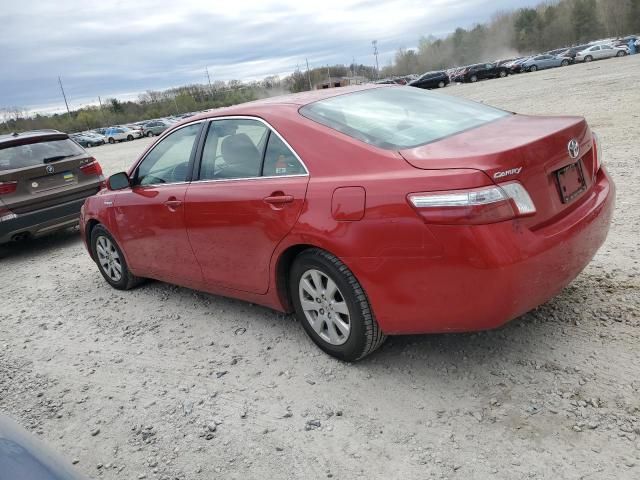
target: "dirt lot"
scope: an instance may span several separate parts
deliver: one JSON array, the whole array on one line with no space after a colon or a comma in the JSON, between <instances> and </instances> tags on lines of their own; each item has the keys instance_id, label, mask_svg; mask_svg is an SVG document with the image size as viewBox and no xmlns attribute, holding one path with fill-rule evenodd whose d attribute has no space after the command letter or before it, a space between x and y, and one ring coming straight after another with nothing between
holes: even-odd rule
<instances>
[{"instance_id":1,"label":"dirt lot","mask_svg":"<svg viewBox=\"0 0 640 480\"><path fill-rule=\"evenodd\" d=\"M446 93L460 95L524 113L585 115L600 135L606 151L606 164L618 185L617 212L609 239L589 267L556 299L499 330L485 333L390 338L378 353L355 365L340 363L319 352L292 318L252 305L154 282L126 294L108 288L83 248L76 231L2 249L0 264L0 409L42 437L90 477L110 479L316 478L587 479L640 479L640 370L639 191L640 55L445 89ZM141 140L92 150L110 174L127 166L149 141Z\"/></svg>"}]
</instances>

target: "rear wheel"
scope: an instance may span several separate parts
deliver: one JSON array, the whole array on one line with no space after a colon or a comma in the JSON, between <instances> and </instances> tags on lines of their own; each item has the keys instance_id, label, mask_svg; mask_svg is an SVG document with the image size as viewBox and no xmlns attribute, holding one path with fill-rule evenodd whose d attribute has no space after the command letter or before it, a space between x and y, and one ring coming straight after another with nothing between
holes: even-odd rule
<instances>
[{"instance_id":1,"label":"rear wheel","mask_svg":"<svg viewBox=\"0 0 640 480\"><path fill-rule=\"evenodd\" d=\"M569 64L568 60L564 60L561 62L561 66L568 66Z\"/></svg>"},{"instance_id":2,"label":"rear wheel","mask_svg":"<svg viewBox=\"0 0 640 480\"><path fill-rule=\"evenodd\" d=\"M148 131L146 135L148 137L153 137L154 135L155 134L151 131Z\"/></svg>"},{"instance_id":3,"label":"rear wheel","mask_svg":"<svg viewBox=\"0 0 640 480\"><path fill-rule=\"evenodd\" d=\"M470 78L470 82L472 83L476 83L478 81L478 77L476 75L472 75Z\"/></svg>"},{"instance_id":4,"label":"rear wheel","mask_svg":"<svg viewBox=\"0 0 640 480\"><path fill-rule=\"evenodd\" d=\"M587 63L592 61L593 59L593 57L589 55L590 56L586 56L584 60Z\"/></svg>"},{"instance_id":5,"label":"rear wheel","mask_svg":"<svg viewBox=\"0 0 640 480\"><path fill-rule=\"evenodd\" d=\"M296 315L306 332L321 349L330 355L345 361L356 361L371 353L379 347L386 338L375 320L365 293L352 272L336 257L321 249L311 249L303 252L296 258L290 272L290 292Z\"/></svg>"},{"instance_id":6,"label":"rear wheel","mask_svg":"<svg viewBox=\"0 0 640 480\"><path fill-rule=\"evenodd\" d=\"M502 78L506 77L507 75L506 71L502 70L500 70L499 75Z\"/></svg>"},{"instance_id":7,"label":"rear wheel","mask_svg":"<svg viewBox=\"0 0 640 480\"><path fill-rule=\"evenodd\" d=\"M616 56L619 57L625 56L626 54L626 52L621 50L621 51L618 52Z\"/></svg>"},{"instance_id":8,"label":"rear wheel","mask_svg":"<svg viewBox=\"0 0 640 480\"><path fill-rule=\"evenodd\" d=\"M108 143L113 144L115 143L115 139L112 137L111 136L108 140Z\"/></svg>"},{"instance_id":9,"label":"rear wheel","mask_svg":"<svg viewBox=\"0 0 640 480\"><path fill-rule=\"evenodd\" d=\"M143 280L138 277L134 276L129 270L124 257L114 238L111 235L102 225L96 225L91 232L91 247L94 258L102 275L109 284L113 287L120 290L127 290L133 288Z\"/></svg>"},{"instance_id":10,"label":"rear wheel","mask_svg":"<svg viewBox=\"0 0 640 480\"><path fill-rule=\"evenodd\" d=\"M438 85L439 88L443 88L445 87L445 83L444 81L440 81Z\"/></svg>"},{"instance_id":11,"label":"rear wheel","mask_svg":"<svg viewBox=\"0 0 640 480\"><path fill-rule=\"evenodd\" d=\"M135 138L131 135L128 135L127 137L127 141L131 141Z\"/></svg>"}]
</instances>

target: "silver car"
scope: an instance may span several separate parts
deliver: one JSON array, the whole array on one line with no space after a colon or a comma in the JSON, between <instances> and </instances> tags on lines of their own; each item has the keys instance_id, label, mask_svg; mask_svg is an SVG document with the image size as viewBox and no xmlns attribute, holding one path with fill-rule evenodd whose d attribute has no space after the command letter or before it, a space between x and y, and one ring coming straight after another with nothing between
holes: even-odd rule
<instances>
[{"instance_id":1,"label":"silver car","mask_svg":"<svg viewBox=\"0 0 640 480\"><path fill-rule=\"evenodd\" d=\"M570 58L545 54L541 55L535 56L528 59L522 63L522 70L533 72L539 70L550 68L554 68L562 66L567 66L571 62Z\"/></svg>"},{"instance_id":2,"label":"silver car","mask_svg":"<svg viewBox=\"0 0 640 480\"><path fill-rule=\"evenodd\" d=\"M576 62L590 62L594 60L616 57L621 57L627 55L627 49L620 47L615 47L605 44L591 46L577 53L575 59Z\"/></svg>"},{"instance_id":3,"label":"silver car","mask_svg":"<svg viewBox=\"0 0 640 480\"><path fill-rule=\"evenodd\" d=\"M167 129L171 124L163 120L155 120L144 124L144 129L145 135L149 137L159 135Z\"/></svg>"}]
</instances>

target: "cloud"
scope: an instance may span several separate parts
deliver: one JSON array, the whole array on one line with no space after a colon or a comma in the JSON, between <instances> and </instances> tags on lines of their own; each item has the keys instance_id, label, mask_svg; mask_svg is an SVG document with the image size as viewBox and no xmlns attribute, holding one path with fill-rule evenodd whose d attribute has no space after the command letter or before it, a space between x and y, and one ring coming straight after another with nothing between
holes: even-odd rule
<instances>
[{"instance_id":1,"label":"cloud","mask_svg":"<svg viewBox=\"0 0 640 480\"><path fill-rule=\"evenodd\" d=\"M267 75L290 72L308 58L311 66L350 62L354 57L358 63L373 64L371 40L377 39L383 65L389 62L397 48L416 45L420 35L444 35L457 27L485 21L497 10L535 4L537 0L350 0L315 2L297 2L281 0L237 0L233 2L218 0L184 0L180 2L161 0L109 1L67 0L63 2L43 2L36 0L21 0L0 8L0 58L4 67L0 78L0 106L18 106L33 109L62 105L57 78L61 75L72 107L96 101L98 96L105 97L150 89L162 89L189 83L204 83L206 66L214 79L256 79Z\"/></svg>"}]
</instances>

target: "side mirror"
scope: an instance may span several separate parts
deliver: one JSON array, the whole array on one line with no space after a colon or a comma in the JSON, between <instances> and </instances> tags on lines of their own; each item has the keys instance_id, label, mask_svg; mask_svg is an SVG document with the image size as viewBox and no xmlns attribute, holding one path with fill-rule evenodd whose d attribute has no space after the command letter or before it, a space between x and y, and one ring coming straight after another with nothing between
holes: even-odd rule
<instances>
[{"instance_id":1,"label":"side mirror","mask_svg":"<svg viewBox=\"0 0 640 480\"><path fill-rule=\"evenodd\" d=\"M126 172L121 172L112 175L108 178L107 182L107 186L109 190L121 190L130 187L130 180Z\"/></svg>"}]
</instances>

